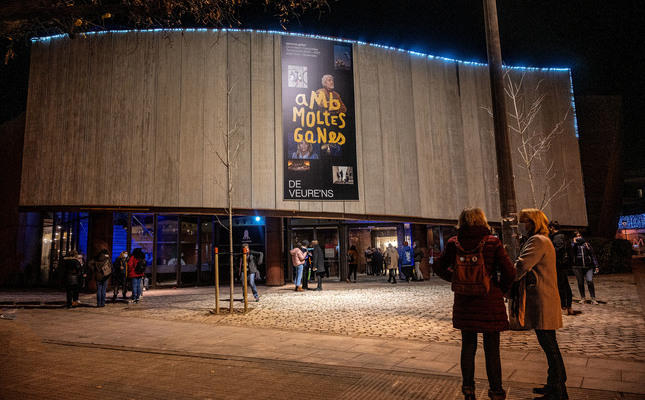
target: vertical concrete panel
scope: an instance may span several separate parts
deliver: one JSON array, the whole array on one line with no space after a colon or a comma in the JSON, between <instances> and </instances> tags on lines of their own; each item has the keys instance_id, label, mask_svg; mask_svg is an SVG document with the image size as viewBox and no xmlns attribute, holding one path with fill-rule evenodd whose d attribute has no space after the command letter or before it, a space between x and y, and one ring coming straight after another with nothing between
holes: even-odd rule
<instances>
[{"instance_id":1,"label":"vertical concrete panel","mask_svg":"<svg viewBox=\"0 0 645 400\"><path fill-rule=\"evenodd\" d=\"M159 36L159 59L157 85L157 92L158 100L156 110L157 129L155 139L155 206L179 206L179 159L180 137L180 119L179 115L181 108L181 77L182 57L181 34L174 32L154 33Z\"/></svg>"},{"instance_id":2,"label":"vertical concrete panel","mask_svg":"<svg viewBox=\"0 0 645 400\"><path fill-rule=\"evenodd\" d=\"M203 207L226 207L226 170L218 155L225 158L224 139L224 134L226 130L227 112L227 98L226 94L227 76L227 34L217 31L210 31L205 34L205 63L203 116L204 120L204 150L203 159L204 169L202 177L203 193Z\"/></svg>"},{"instance_id":3,"label":"vertical concrete panel","mask_svg":"<svg viewBox=\"0 0 645 400\"><path fill-rule=\"evenodd\" d=\"M250 50L251 46L251 34L244 32L229 32L228 37L228 84L232 89L230 97L229 111L230 125L234 132L231 136L231 152L232 168L231 172L233 188L232 198L234 208L252 208L251 175L251 68Z\"/></svg>"},{"instance_id":4,"label":"vertical concrete panel","mask_svg":"<svg viewBox=\"0 0 645 400\"><path fill-rule=\"evenodd\" d=\"M92 98L88 108L85 140L85 152L83 164L84 175L83 179L84 185L82 189L83 204L92 205L113 204L110 198L113 187L106 184L104 177L111 171L114 154L109 150L116 148L116 139L112 138L111 132L112 128L112 90L123 90L122 83L113 81L112 77L113 71L114 52L111 32L103 35L99 35L90 39L90 78L90 86L92 90Z\"/></svg>"},{"instance_id":5,"label":"vertical concrete panel","mask_svg":"<svg viewBox=\"0 0 645 400\"><path fill-rule=\"evenodd\" d=\"M252 208L275 209L275 158L275 122L274 118L275 100L274 93L276 89L274 75L274 45L273 36L268 34L257 34L251 38L251 125L252 133L251 137L252 191Z\"/></svg>"},{"instance_id":6,"label":"vertical concrete panel","mask_svg":"<svg viewBox=\"0 0 645 400\"><path fill-rule=\"evenodd\" d=\"M205 75L205 48L204 34L200 32L188 31L181 35L182 57L180 100L181 104L180 123L179 170L179 205L193 207L202 207L202 202L203 147L204 137L203 123L204 111L204 87L203 83Z\"/></svg>"}]
</instances>

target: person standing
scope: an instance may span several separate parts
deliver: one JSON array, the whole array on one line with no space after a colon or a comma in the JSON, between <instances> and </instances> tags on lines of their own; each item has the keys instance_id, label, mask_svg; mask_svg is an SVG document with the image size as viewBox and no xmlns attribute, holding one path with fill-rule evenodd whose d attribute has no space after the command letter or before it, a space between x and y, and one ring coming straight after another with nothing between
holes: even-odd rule
<instances>
[{"instance_id":1,"label":"person standing","mask_svg":"<svg viewBox=\"0 0 645 400\"><path fill-rule=\"evenodd\" d=\"M131 299L133 303L138 303L141 296L142 289L141 284L142 278L145 274L146 263L145 256L141 248L134 249L128 262L127 274L131 281L132 291Z\"/></svg>"},{"instance_id":2,"label":"person standing","mask_svg":"<svg viewBox=\"0 0 645 400\"><path fill-rule=\"evenodd\" d=\"M424 279L422 273L420 269L420 265L425 255L424 253L419 246L419 242L415 240L414 245L414 250L413 257L414 255L415 276L415 280L418 281L423 281Z\"/></svg>"},{"instance_id":3,"label":"person standing","mask_svg":"<svg viewBox=\"0 0 645 400\"><path fill-rule=\"evenodd\" d=\"M306 255L302 252L301 248L301 244L299 241L290 252L292 259L292 263L295 269L295 274L296 274L294 282L295 284L295 291L304 292L304 290L301 285L302 276L303 272L303 266L305 261Z\"/></svg>"},{"instance_id":4,"label":"person standing","mask_svg":"<svg viewBox=\"0 0 645 400\"><path fill-rule=\"evenodd\" d=\"M347 254L348 266L348 273L346 281L351 284L351 276L353 273L354 279L354 283L356 283L357 276L358 262L358 253L355 246L353 244L349 250Z\"/></svg>"},{"instance_id":5,"label":"person standing","mask_svg":"<svg viewBox=\"0 0 645 400\"><path fill-rule=\"evenodd\" d=\"M108 282L112 272L113 266L109 257L109 253L107 249L102 249L88 264L89 268L93 273L97 288L97 307L105 307L105 301Z\"/></svg>"},{"instance_id":6,"label":"person standing","mask_svg":"<svg viewBox=\"0 0 645 400\"><path fill-rule=\"evenodd\" d=\"M301 249L305 256L303 267L302 287L304 290L308 290L308 284L310 276L311 264L311 255L308 248L309 244L308 240L303 240Z\"/></svg>"},{"instance_id":7,"label":"person standing","mask_svg":"<svg viewBox=\"0 0 645 400\"><path fill-rule=\"evenodd\" d=\"M256 302L259 302L260 298L256 287L255 280L256 276L259 272L257 267L262 264L263 260L263 253L256 251L250 250L248 244L244 243L242 247L243 247L243 253L245 253L247 258L247 263L248 283L252 290L252 292ZM243 268L243 260L241 257L240 262L240 268Z\"/></svg>"},{"instance_id":8,"label":"person standing","mask_svg":"<svg viewBox=\"0 0 645 400\"><path fill-rule=\"evenodd\" d=\"M115 302L118 296L119 288L122 288L122 296L124 300L126 299L127 287L127 263L128 255L127 251L123 251L115 261L114 264L114 271L112 275L112 279L113 293L112 301Z\"/></svg>"},{"instance_id":9,"label":"person standing","mask_svg":"<svg viewBox=\"0 0 645 400\"><path fill-rule=\"evenodd\" d=\"M534 388L533 393L544 395L536 399L568 399L567 390L565 384L567 378L565 367L556 336L556 330L562 327L562 318L557 281L556 256L555 248L548 236L548 219L540 209L523 209L519 215L520 228L527 239L520 249L520 254L515 264L517 272L515 279L518 283L517 299L518 307L515 313L520 324L525 328L534 329L539 343L546 356L548 365L547 382L545 386Z\"/></svg>"},{"instance_id":10,"label":"person standing","mask_svg":"<svg viewBox=\"0 0 645 400\"><path fill-rule=\"evenodd\" d=\"M372 265L372 257L374 250L372 249L368 246L364 253L366 261L366 274L369 275L373 275L374 273Z\"/></svg>"},{"instance_id":11,"label":"person standing","mask_svg":"<svg viewBox=\"0 0 645 400\"><path fill-rule=\"evenodd\" d=\"M79 300L80 280L85 274L81 262L82 258L76 250L72 250L67 258L66 256L63 261L63 274L67 295L66 308L70 308L78 306L80 304Z\"/></svg>"},{"instance_id":12,"label":"person standing","mask_svg":"<svg viewBox=\"0 0 645 400\"><path fill-rule=\"evenodd\" d=\"M500 332L510 329L504 301L504 294L509 292L513 284L515 276L515 269L499 239L492 235L484 213L480 208L465 208L459 217L457 235L449 239L445 251L438 256L434 263L435 272L439 277L449 282L453 282L453 271L459 247L467 251L475 250L481 246L481 253L486 275L491 278L488 293L481 295L468 295L455 292L453 308L453 327L461 330L462 340L461 354L462 392L467 400L475 400L475 358L477 347L477 334L482 333L485 356L486 370L490 388L488 395L491 399L502 400L507 397L502 385L502 376L500 356Z\"/></svg>"},{"instance_id":13,"label":"person standing","mask_svg":"<svg viewBox=\"0 0 645 400\"><path fill-rule=\"evenodd\" d=\"M572 248L573 260L573 270L576 277L579 291L581 298L578 304L585 304L586 300L584 283L586 281L591 298L591 304L596 305L598 304L595 297L595 289L593 281L593 274L599 272L599 266L592 247L582 236L579 231L575 231Z\"/></svg>"},{"instance_id":14,"label":"person standing","mask_svg":"<svg viewBox=\"0 0 645 400\"><path fill-rule=\"evenodd\" d=\"M311 245L313 246L312 255L312 269L316 275L317 281L317 286L316 291L322 291L322 279L325 274L324 253L322 249L319 245L318 240L312 240Z\"/></svg>"},{"instance_id":15,"label":"person standing","mask_svg":"<svg viewBox=\"0 0 645 400\"><path fill-rule=\"evenodd\" d=\"M388 283L396 284L397 283L396 279L396 275L398 271L399 257L397 250L393 247L391 243L388 243L388 246L385 252L385 262L388 273L389 274L388 279Z\"/></svg>"},{"instance_id":16,"label":"person standing","mask_svg":"<svg viewBox=\"0 0 645 400\"><path fill-rule=\"evenodd\" d=\"M378 276L381 275L383 267L383 255L378 247L375 247L372 251L372 270L374 274Z\"/></svg>"},{"instance_id":17,"label":"person standing","mask_svg":"<svg viewBox=\"0 0 645 400\"><path fill-rule=\"evenodd\" d=\"M412 272L414 265L414 259L412 250L409 245L408 241L404 241L403 246L399 250L399 257L401 265L402 273L405 276L406 282L410 282L412 276Z\"/></svg>"},{"instance_id":18,"label":"person standing","mask_svg":"<svg viewBox=\"0 0 645 400\"><path fill-rule=\"evenodd\" d=\"M568 315L577 315L572 309L572 293L568 278L569 250L569 240L565 234L560 231L560 226L558 221L550 221L549 226L550 238L554 246L556 257L557 281L562 310L567 312Z\"/></svg>"}]
</instances>

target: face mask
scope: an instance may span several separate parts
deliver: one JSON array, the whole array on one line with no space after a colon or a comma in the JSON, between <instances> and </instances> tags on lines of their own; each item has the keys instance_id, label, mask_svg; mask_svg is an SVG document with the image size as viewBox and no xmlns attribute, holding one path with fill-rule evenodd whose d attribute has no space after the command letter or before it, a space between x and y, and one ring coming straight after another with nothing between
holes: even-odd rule
<instances>
[{"instance_id":1,"label":"face mask","mask_svg":"<svg viewBox=\"0 0 645 400\"><path fill-rule=\"evenodd\" d=\"M576 243L582 244L583 242L584 244L584 239L582 237L579 237L575 238Z\"/></svg>"}]
</instances>

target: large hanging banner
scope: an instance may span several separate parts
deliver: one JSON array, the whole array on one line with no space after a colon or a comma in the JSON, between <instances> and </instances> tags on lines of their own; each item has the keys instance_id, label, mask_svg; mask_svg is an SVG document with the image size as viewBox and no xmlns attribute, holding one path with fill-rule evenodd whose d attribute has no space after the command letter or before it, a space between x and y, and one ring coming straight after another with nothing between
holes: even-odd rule
<instances>
[{"instance_id":1,"label":"large hanging banner","mask_svg":"<svg viewBox=\"0 0 645 400\"><path fill-rule=\"evenodd\" d=\"M282 115L284 142L284 199L322 201L359 200L356 162L356 143L352 44L310 38L282 36Z\"/></svg>"}]
</instances>

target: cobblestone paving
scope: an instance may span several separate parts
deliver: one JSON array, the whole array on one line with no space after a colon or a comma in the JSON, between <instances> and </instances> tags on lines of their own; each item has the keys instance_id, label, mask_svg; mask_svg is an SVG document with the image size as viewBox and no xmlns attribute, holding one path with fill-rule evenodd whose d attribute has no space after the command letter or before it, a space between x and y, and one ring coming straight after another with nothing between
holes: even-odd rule
<instances>
[{"instance_id":1,"label":"cobblestone paving","mask_svg":"<svg viewBox=\"0 0 645 400\"><path fill-rule=\"evenodd\" d=\"M86 308L74 310L151 318L180 320L205 323L260 327L353 336L405 339L431 342L459 344L460 332L452 328L451 318L452 296L449 285L435 277L425 282L387 284L383 278L359 276L359 284L349 284L345 282L325 282L323 291L293 292L292 286L267 288L260 285L261 303L249 303L250 311L246 316L239 313L214 315L210 311L215 307L214 288L146 291L139 305L111 304L102 309ZM574 309L581 310L582 314L575 316L564 316L564 328L558 331L558 339L562 352L568 354L645 361L645 322L632 274L598 275L594 279L599 306L574 304ZM502 349L540 350L533 331L510 331L502 334ZM228 307L228 287L222 287L220 307ZM570 277L571 285L574 292L574 302L578 299L575 278ZM242 303L237 301L235 306L238 311ZM241 295L238 288L236 299L240 299ZM93 298L85 296L87 303Z\"/></svg>"}]
</instances>

